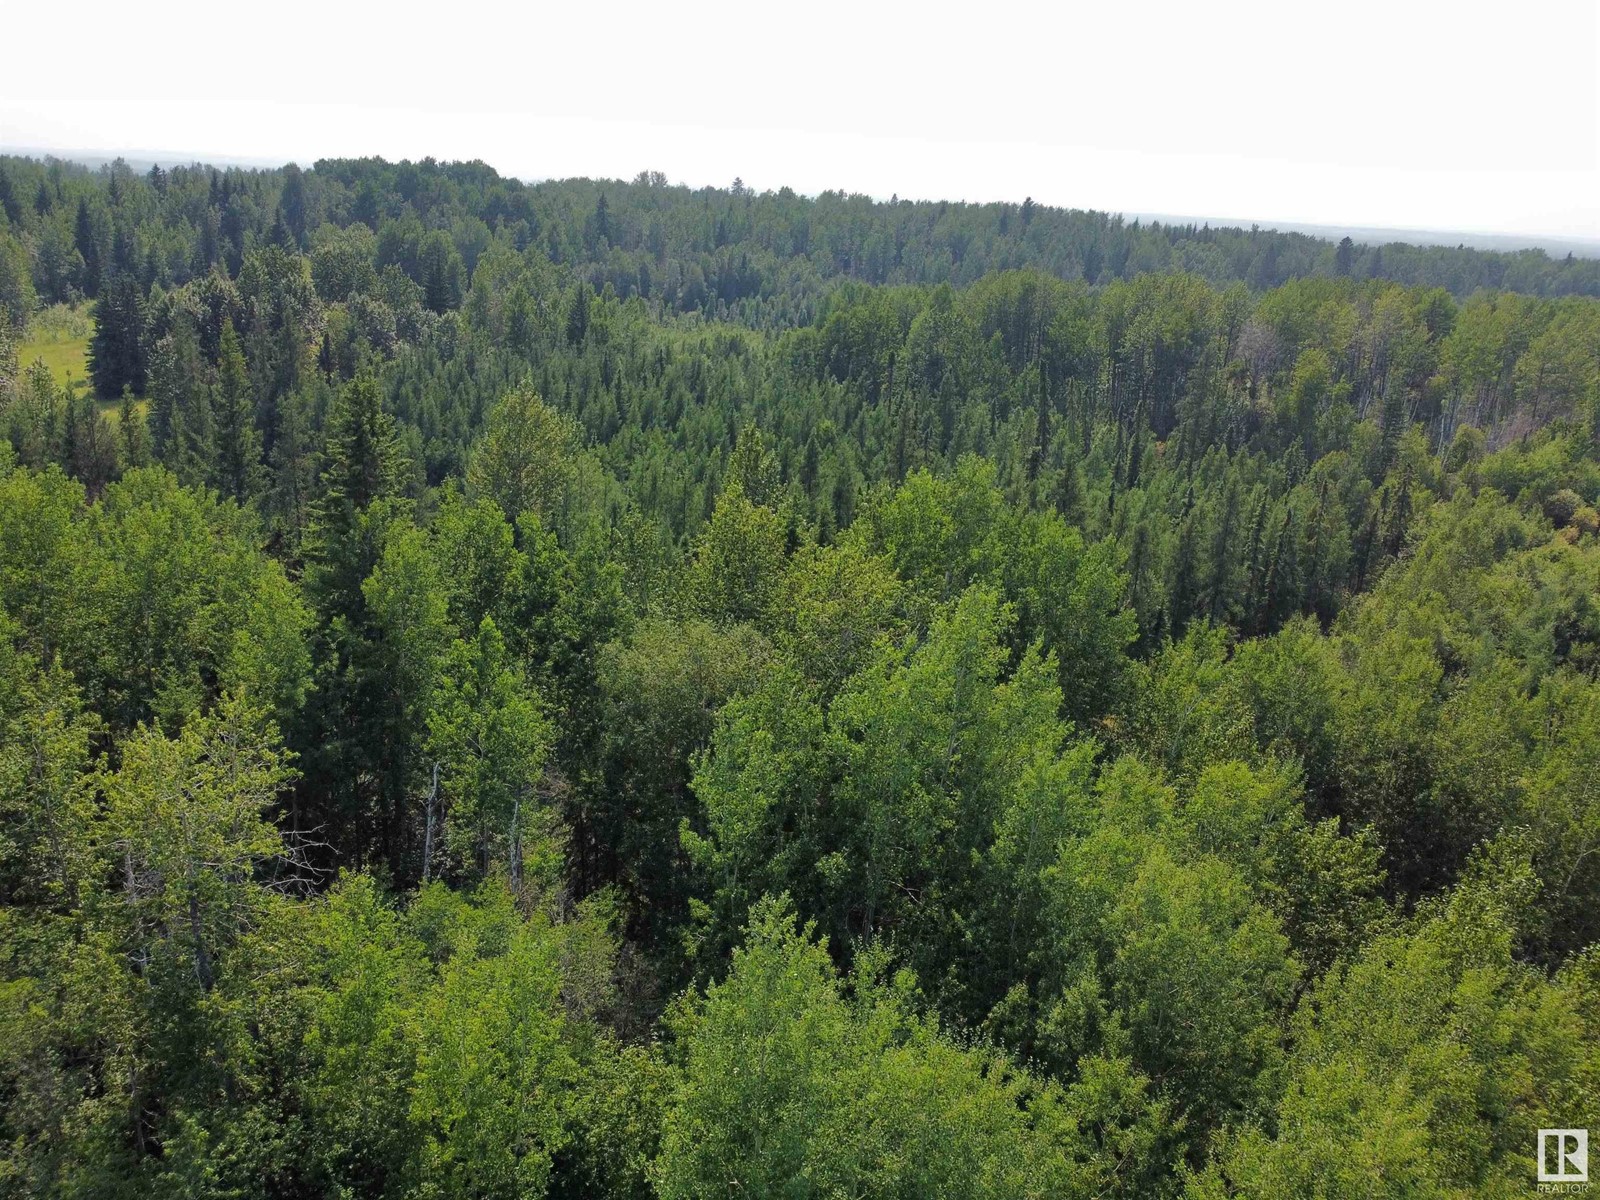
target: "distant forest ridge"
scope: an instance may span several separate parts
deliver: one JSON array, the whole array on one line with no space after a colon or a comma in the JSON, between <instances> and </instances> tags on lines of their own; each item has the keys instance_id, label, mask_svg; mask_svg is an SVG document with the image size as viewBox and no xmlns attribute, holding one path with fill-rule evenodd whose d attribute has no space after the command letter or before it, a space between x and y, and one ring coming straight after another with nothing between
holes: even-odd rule
<instances>
[{"instance_id":1,"label":"distant forest ridge","mask_svg":"<svg viewBox=\"0 0 1600 1200\"><path fill-rule=\"evenodd\" d=\"M1304 234L1333 242L1349 237L1358 246L1406 245L1424 247L1456 247L1510 253L1539 249L1554 258L1563 258L1569 254L1579 258L1600 258L1600 238L1552 234L1496 232L1450 228L1380 226L1227 216L1176 215L1143 210L1123 213L1123 219L1180 226L1195 225L1244 230L1253 227Z\"/></svg>"},{"instance_id":2,"label":"distant forest ridge","mask_svg":"<svg viewBox=\"0 0 1600 1200\"><path fill-rule=\"evenodd\" d=\"M670 301L674 308L764 323L761 301L823 291L841 279L878 284L968 284L993 271L1029 266L1094 286L1150 272L1186 272L1220 286L1241 281L1260 292L1299 277L1343 276L1446 289L1459 298L1484 288L1551 297L1600 294L1600 247L1573 242L1567 253L1355 240L1382 237L1385 231L1317 232L1216 226L1166 218L1156 220L1036 204L881 200L832 190L809 198L786 188L757 194L737 180L727 188L673 186L661 172L642 172L631 181L572 179L525 183L481 163L362 159L319 160L311 169L194 165L170 168L172 176L218 177L237 213L216 206L241 258L247 242L265 242L290 173L307 229L363 223L381 234L381 224L415 218L425 228L449 229L458 243L507 234L518 250L536 247L554 263L576 268L598 288L610 282L619 296L661 300L661 266L680 272L693 263L706 286L689 281ZM145 184L151 164L115 160L92 167L58 158L0 157L0 232L32 233L37 257L41 215L85 187L99 193L115 175ZM150 282L179 285L200 271L164 241ZM191 246L205 241L202 211L174 215L168 206L161 223ZM38 280L41 301L53 302L50 280ZM1464 234L1416 234L1420 237L1483 241Z\"/></svg>"},{"instance_id":3,"label":"distant forest ridge","mask_svg":"<svg viewBox=\"0 0 1600 1200\"><path fill-rule=\"evenodd\" d=\"M1496 232L1482 229L1437 228L1331 223L1273 217L1164 212L1152 209L1126 210L1077 210L1066 211L1100 211L1128 222L1183 227L1191 226L1242 232L1254 227L1273 232L1299 233L1336 243L1347 235L1358 247L1399 245L1467 248L1510 253L1537 249L1553 257L1600 258L1600 239L1558 234ZM44 161L58 160L96 170L120 160L137 172L147 172L152 166L205 165L210 167L277 170L291 161L259 157L198 154L152 149L132 150L119 155L93 150L0 145L0 153ZM514 176L528 185L561 181L557 176Z\"/></svg>"}]
</instances>

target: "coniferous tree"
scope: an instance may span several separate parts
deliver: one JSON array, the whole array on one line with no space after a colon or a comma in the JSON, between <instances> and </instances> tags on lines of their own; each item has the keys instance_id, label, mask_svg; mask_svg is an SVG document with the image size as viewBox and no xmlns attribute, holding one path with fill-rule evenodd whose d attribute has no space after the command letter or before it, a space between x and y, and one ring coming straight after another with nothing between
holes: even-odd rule
<instances>
[{"instance_id":1,"label":"coniferous tree","mask_svg":"<svg viewBox=\"0 0 1600 1200\"><path fill-rule=\"evenodd\" d=\"M1150 605L1149 582L1152 554L1150 530L1147 522L1139 521L1134 526L1128 558L1129 599L1135 613L1139 615L1144 633L1148 635L1153 632L1155 619L1151 608L1160 609L1159 596L1154 606Z\"/></svg>"},{"instance_id":2,"label":"coniferous tree","mask_svg":"<svg viewBox=\"0 0 1600 1200\"><path fill-rule=\"evenodd\" d=\"M83 263L82 282L84 294L91 300L101 296L105 282L105 262L97 228L87 200L80 198L77 208L74 229L74 245Z\"/></svg>"},{"instance_id":3,"label":"coniferous tree","mask_svg":"<svg viewBox=\"0 0 1600 1200\"><path fill-rule=\"evenodd\" d=\"M1030 483L1036 480L1046 460L1050 443L1051 431L1045 370L1042 361L1039 365L1039 388L1034 435L1027 462L1028 479Z\"/></svg>"},{"instance_id":4,"label":"coniferous tree","mask_svg":"<svg viewBox=\"0 0 1600 1200\"><path fill-rule=\"evenodd\" d=\"M52 447L55 455L71 474L77 475L84 456L82 445L86 432L79 427L85 412L69 389L62 395L60 403L61 417L59 431L59 442ZM51 407L56 403L52 390Z\"/></svg>"},{"instance_id":5,"label":"coniferous tree","mask_svg":"<svg viewBox=\"0 0 1600 1200\"><path fill-rule=\"evenodd\" d=\"M1353 572L1353 588L1358 593L1366 589L1374 555L1380 552L1379 533L1383 497L1381 495L1368 502L1368 514L1354 551Z\"/></svg>"},{"instance_id":6,"label":"coniferous tree","mask_svg":"<svg viewBox=\"0 0 1600 1200\"><path fill-rule=\"evenodd\" d=\"M401 452L392 417L383 409L381 389L371 373L360 374L342 389L332 404L324 436L324 446L307 534L307 591L326 620L356 617L364 608L360 585L375 564L373 531L364 531L362 521L369 508L381 500L398 495L400 484Z\"/></svg>"},{"instance_id":7,"label":"coniferous tree","mask_svg":"<svg viewBox=\"0 0 1600 1200\"><path fill-rule=\"evenodd\" d=\"M89 367L96 391L103 398L118 397L127 385L142 395L146 386L146 367L143 340L145 328L145 305L137 280L129 275L119 275L105 289L95 311L95 330L90 344Z\"/></svg>"},{"instance_id":8,"label":"coniferous tree","mask_svg":"<svg viewBox=\"0 0 1600 1200\"><path fill-rule=\"evenodd\" d=\"M0 210L11 225L20 224L22 211L21 203L10 173L0 167Z\"/></svg>"},{"instance_id":9,"label":"coniferous tree","mask_svg":"<svg viewBox=\"0 0 1600 1200\"><path fill-rule=\"evenodd\" d=\"M212 480L219 493L242 503L252 498L259 488L262 469L261 435L256 425L254 404L244 355L232 321L226 320L222 329L217 377L212 407L215 431L215 459Z\"/></svg>"},{"instance_id":10,"label":"coniferous tree","mask_svg":"<svg viewBox=\"0 0 1600 1200\"><path fill-rule=\"evenodd\" d=\"M66 400L62 458L69 471L82 482L91 497L98 496L116 475L118 466L116 439L104 415L99 412L91 395L85 394L80 397L68 396Z\"/></svg>"},{"instance_id":11,"label":"coniferous tree","mask_svg":"<svg viewBox=\"0 0 1600 1200\"><path fill-rule=\"evenodd\" d=\"M1295 441L1288 449L1284 455L1283 464L1285 483L1288 488L1292 489L1298 485L1304 476L1307 468L1306 456L1299 441Z\"/></svg>"},{"instance_id":12,"label":"coniferous tree","mask_svg":"<svg viewBox=\"0 0 1600 1200\"><path fill-rule=\"evenodd\" d=\"M1384 514L1383 529L1383 552L1388 559L1397 558L1403 549L1411 518L1411 475L1409 463L1402 468L1398 482L1390 491L1390 502Z\"/></svg>"},{"instance_id":13,"label":"coniferous tree","mask_svg":"<svg viewBox=\"0 0 1600 1200\"><path fill-rule=\"evenodd\" d=\"M1284 517L1275 540L1262 591L1262 607L1256 626L1264 630L1272 630L1300 606L1300 583L1293 504L1285 507Z\"/></svg>"},{"instance_id":14,"label":"coniferous tree","mask_svg":"<svg viewBox=\"0 0 1600 1200\"><path fill-rule=\"evenodd\" d=\"M140 468L150 465L152 458L150 438L144 413L135 401L131 387L125 387L119 407L118 418L118 443L122 469Z\"/></svg>"},{"instance_id":15,"label":"coniferous tree","mask_svg":"<svg viewBox=\"0 0 1600 1200\"><path fill-rule=\"evenodd\" d=\"M423 304L432 312L442 314L460 306L462 291L462 262L456 247L444 231L435 230L424 238L418 250L418 267L423 288Z\"/></svg>"},{"instance_id":16,"label":"coniferous tree","mask_svg":"<svg viewBox=\"0 0 1600 1200\"><path fill-rule=\"evenodd\" d=\"M1354 260L1354 246L1352 240L1349 236L1343 236L1337 245L1335 253L1335 274L1342 277L1346 277L1352 275Z\"/></svg>"},{"instance_id":17,"label":"coniferous tree","mask_svg":"<svg viewBox=\"0 0 1600 1200\"><path fill-rule=\"evenodd\" d=\"M821 460L815 434L808 434L801 456L801 461L798 473L798 480L802 489L808 497L816 497L818 489Z\"/></svg>"},{"instance_id":18,"label":"coniferous tree","mask_svg":"<svg viewBox=\"0 0 1600 1200\"><path fill-rule=\"evenodd\" d=\"M204 382L205 366L193 324L186 316L180 316L152 351L149 383L151 443L154 456L168 466L187 485L208 480L215 458L214 429L209 387Z\"/></svg>"},{"instance_id":19,"label":"coniferous tree","mask_svg":"<svg viewBox=\"0 0 1600 1200\"><path fill-rule=\"evenodd\" d=\"M275 213L273 222L266 239L268 244L279 249L288 250L296 245L280 207Z\"/></svg>"},{"instance_id":20,"label":"coniferous tree","mask_svg":"<svg viewBox=\"0 0 1600 1200\"><path fill-rule=\"evenodd\" d=\"M307 201L304 174L295 164L291 163L284 168L283 185L278 211L282 216L291 238L293 246L298 249L305 245L307 229Z\"/></svg>"},{"instance_id":21,"label":"coniferous tree","mask_svg":"<svg viewBox=\"0 0 1600 1200\"><path fill-rule=\"evenodd\" d=\"M389 574L391 627L386 634L367 587L384 556L390 532L404 537L411 524L403 509L395 506L400 480L400 451L391 416L384 411L377 380L363 372L340 391L330 411L321 466L303 544L305 593L321 623L314 646L318 687L305 715L312 728L328 731L305 755L305 800L311 815L337 829L362 861L387 861L397 870L405 867L404 803L416 761L397 737L402 724L420 719L418 690L429 665L405 649L406 569L397 563ZM427 612L425 649L438 642L432 585L426 585L420 600Z\"/></svg>"},{"instance_id":22,"label":"coniferous tree","mask_svg":"<svg viewBox=\"0 0 1600 1200\"><path fill-rule=\"evenodd\" d=\"M1381 413L1381 451L1380 464L1382 470L1387 470L1393 462L1401 435L1404 431L1406 407L1402 389L1397 385L1391 385L1383 397Z\"/></svg>"},{"instance_id":23,"label":"coniferous tree","mask_svg":"<svg viewBox=\"0 0 1600 1200\"><path fill-rule=\"evenodd\" d=\"M125 225L119 225L113 238L112 253L112 264L114 273L137 276L141 265L132 229Z\"/></svg>"},{"instance_id":24,"label":"coniferous tree","mask_svg":"<svg viewBox=\"0 0 1600 1200\"><path fill-rule=\"evenodd\" d=\"M1233 594L1232 583L1234 572L1235 539L1238 532L1239 510L1239 488L1237 472L1230 470L1222 498L1220 512L1214 523L1209 555L1209 576L1206 591L1206 612L1213 624L1222 621L1228 613Z\"/></svg>"},{"instance_id":25,"label":"coniferous tree","mask_svg":"<svg viewBox=\"0 0 1600 1200\"><path fill-rule=\"evenodd\" d=\"M1170 581L1168 589L1167 625L1173 639L1181 637L1190 618L1199 606L1199 570L1197 561L1199 532L1197 528L1197 510L1190 510L1180 521L1173 556Z\"/></svg>"},{"instance_id":26,"label":"coniferous tree","mask_svg":"<svg viewBox=\"0 0 1600 1200\"><path fill-rule=\"evenodd\" d=\"M1136 430L1129 441L1126 466L1123 472L1123 487L1125 491L1132 491L1138 486L1144 449L1142 435Z\"/></svg>"},{"instance_id":27,"label":"coniferous tree","mask_svg":"<svg viewBox=\"0 0 1600 1200\"><path fill-rule=\"evenodd\" d=\"M1083 523L1083 485L1077 461L1069 452L1063 465L1056 473L1051 493L1051 503L1057 513L1070 524L1077 526Z\"/></svg>"},{"instance_id":28,"label":"coniferous tree","mask_svg":"<svg viewBox=\"0 0 1600 1200\"><path fill-rule=\"evenodd\" d=\"M1247 630L1253 633L1261 630L1260 617L1263 606L1267 572L1269 501L1267 495L1263 492L1253 513L1246 539L1245 570L1245 586L1243 613Z\"/></svg>"},{"instance_id":29,"label":"coniferous tree","mask_svg":"<svg viewBox=\"0 0 1600 1200\"><path fill-rule=\"evenodd\" d=\"M576 346L582 344L588 328L590 317L590 301L591 293L586 282L580 281L569 302L566 324L566 339L569 345Z\"/></svg>"}]
</instances>

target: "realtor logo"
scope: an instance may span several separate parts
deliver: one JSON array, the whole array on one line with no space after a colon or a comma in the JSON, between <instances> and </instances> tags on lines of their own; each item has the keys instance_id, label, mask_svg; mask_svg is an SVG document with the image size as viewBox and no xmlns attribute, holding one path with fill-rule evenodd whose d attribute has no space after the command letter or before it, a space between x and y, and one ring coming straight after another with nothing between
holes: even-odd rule
<instances>
[{"instance_id":1,"label":"realtor logo","mask_svg":"<svg viewBox=\"0 0 1600 1200\"><path fill-rule=\"evenodd\" d=\"M1588 1151L1588 1131L1584 1129L1539 1129L1538 1134L1538 1181L1542 1183L1586 1183L1588 1179L1587 1155Z\"/></svg>"}]
</instances>

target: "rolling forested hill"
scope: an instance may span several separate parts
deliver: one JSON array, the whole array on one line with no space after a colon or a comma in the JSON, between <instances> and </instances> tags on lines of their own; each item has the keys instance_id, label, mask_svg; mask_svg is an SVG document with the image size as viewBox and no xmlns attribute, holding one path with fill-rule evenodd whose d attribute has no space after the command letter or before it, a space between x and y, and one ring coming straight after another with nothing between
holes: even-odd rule
<instances>
[{"instance_id":1,"label":"rolling forested hill","mask_svg":"<svg viewBox=\"0 0 1600 1200\"><path fill-rule=\"evenodd\" d=\"M1157 225L1023 204L972 206L576 179L526 186L477 164L322 162L307 170L128 169L0 157L0 1196L1454 1197L1519 1194L1534 1183L1537 1130L1600 1125L1600 261ZM68 379L87 334L87 389Z\"/></svg>"}]
</instances>

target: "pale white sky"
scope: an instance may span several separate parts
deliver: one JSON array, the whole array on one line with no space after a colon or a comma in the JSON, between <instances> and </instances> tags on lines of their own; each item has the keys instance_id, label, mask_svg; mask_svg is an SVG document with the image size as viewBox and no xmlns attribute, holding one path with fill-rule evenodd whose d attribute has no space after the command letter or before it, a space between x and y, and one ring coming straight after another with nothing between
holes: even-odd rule
<instances>
[{"instance_id":1,"label":"pale white sky","mask_svg":"<svg viewBox=\"0 0 1600 1200\"><path fill-rule=\"evenodd\" d=\"M517 177L626 176L652 168L679 182L844 190L918 198L1035 200L1077 207L1277 221L1600 237L1600 0L1389 0L1090 3L879 4L877 0L549 3L367 3L309 0L243 5L204 0L75 0L69 7L3 0L0 16L8 47L0 77L0 145L313 162L323 156L479 158Z\"/></svg>"}]
</instances>

